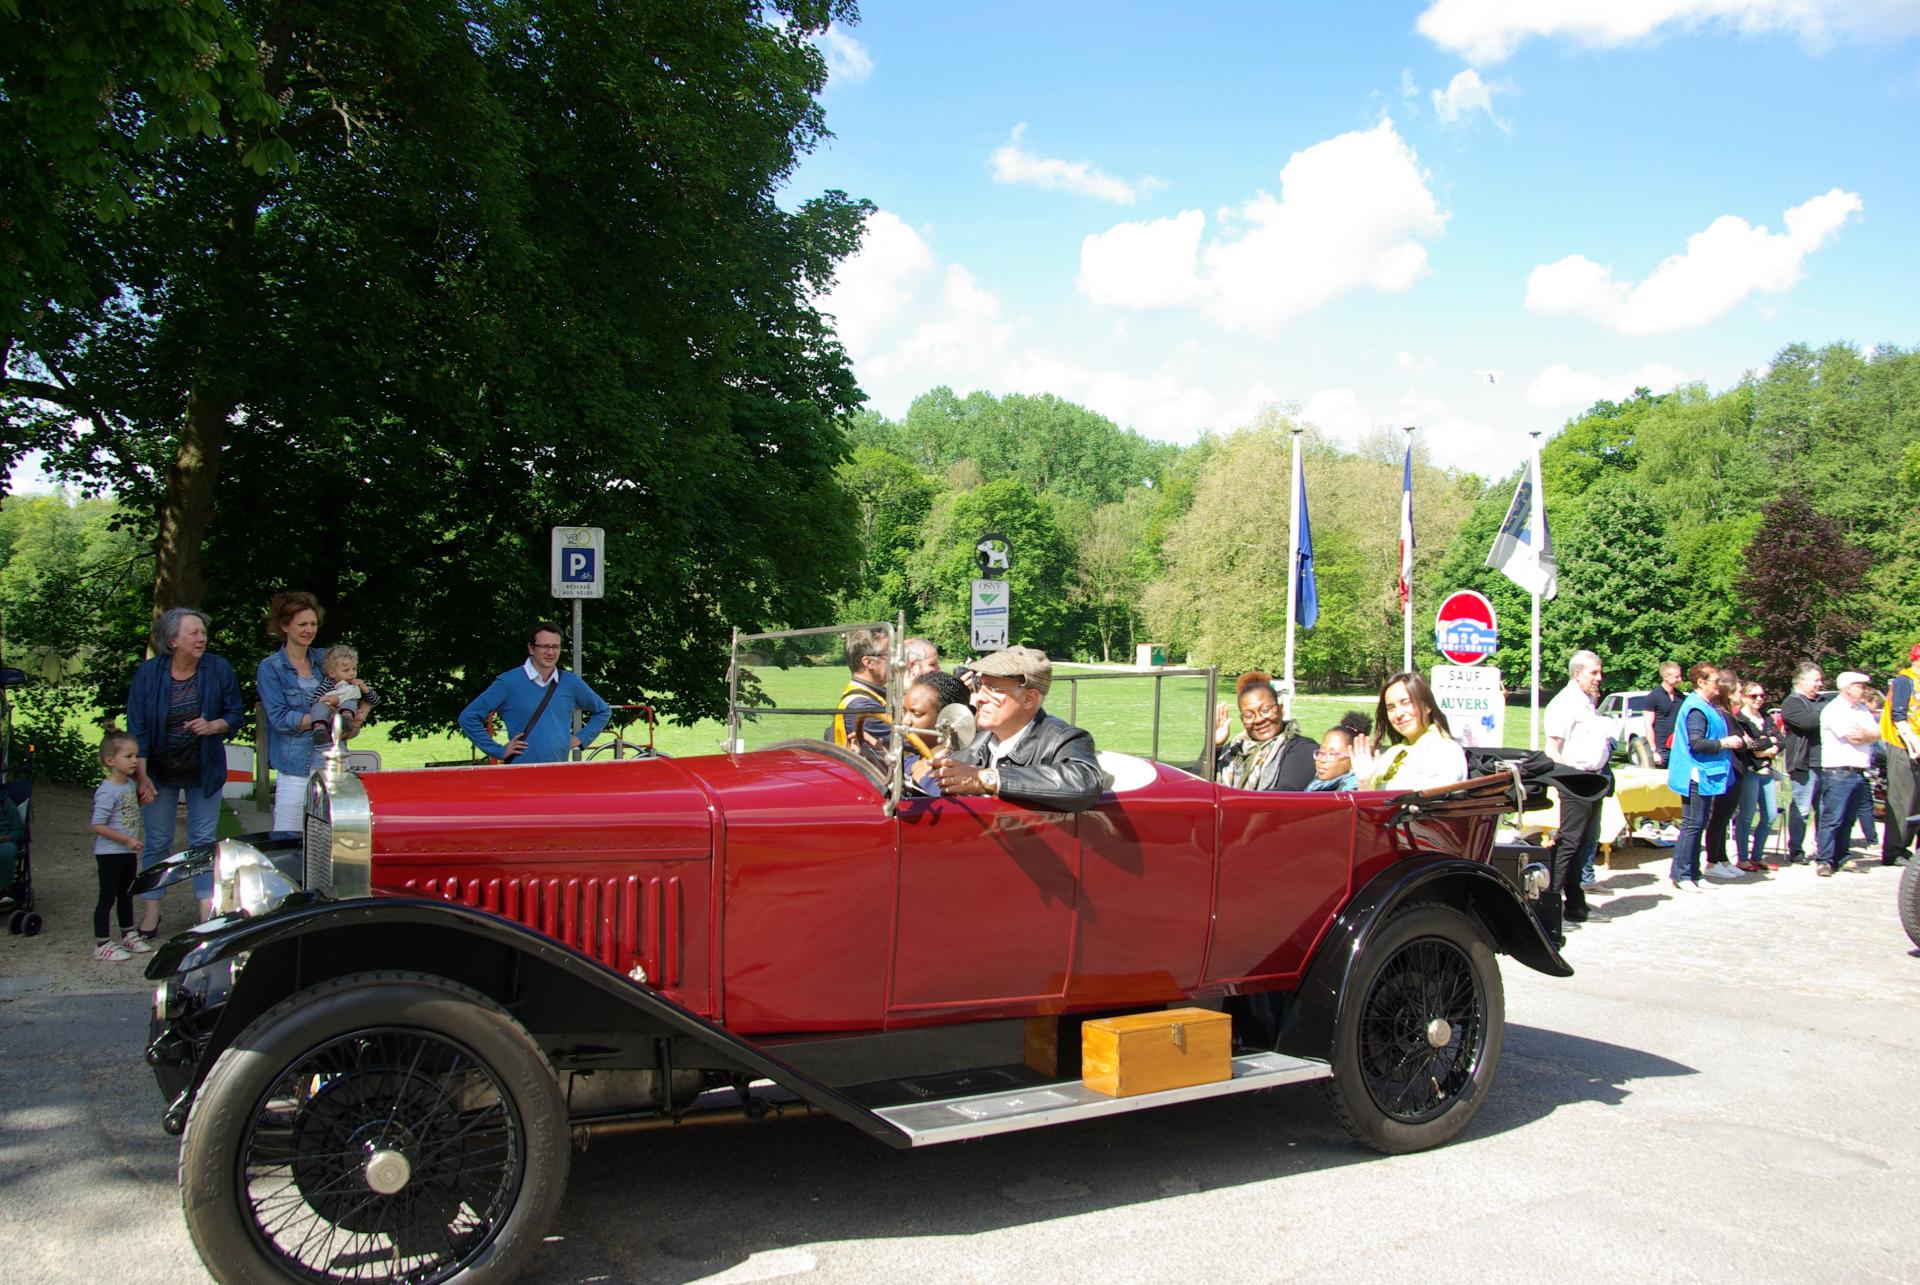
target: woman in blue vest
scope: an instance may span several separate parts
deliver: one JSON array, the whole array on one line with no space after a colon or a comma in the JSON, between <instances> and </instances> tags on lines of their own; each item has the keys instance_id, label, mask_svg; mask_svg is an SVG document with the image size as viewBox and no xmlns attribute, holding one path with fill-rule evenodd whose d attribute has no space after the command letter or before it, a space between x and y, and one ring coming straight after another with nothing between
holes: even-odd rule
<instances>
[{"instance_id":1,"label":"woman in blue vest","mask_svg":"<svg viewBox=\"0 0 1920 1285\"><path fill-rule=\"evenodd\" d=\"M1676 890L1702 891L1700 860L1701 841L1715 800L1734 786L1734 766L1730 751L1746 744L1742 736L1730 734L1728 721L1713 702L1719 684L1717 667L1700 661L1688 673L1694 689L1679 709L1668 766L1668 786L1684 800L1679 836L1674 849L1670 878Z\"/></svg>"}]
</instances>

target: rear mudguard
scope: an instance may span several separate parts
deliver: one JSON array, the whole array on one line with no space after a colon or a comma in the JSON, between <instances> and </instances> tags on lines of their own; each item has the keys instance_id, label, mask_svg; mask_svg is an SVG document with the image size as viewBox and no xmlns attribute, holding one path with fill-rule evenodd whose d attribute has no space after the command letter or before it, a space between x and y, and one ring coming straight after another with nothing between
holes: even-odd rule
<instances>
[{"instance_id":1,"label":"rear mudguard","mask_svg":"<svg viewBox=\"0 0 1920 1285\"><path fill-rule=\"evenodd\" d=\"M526 1027L560 1068L584 1070L647 1067L701 1068L771 1080L827 1113L895 1146L910 1146L908 1136L851 1099L638 982L616 974L592 958L504 917L444 900L391 896L333 901L302 892L258 918L212 920L163 944L149 963L146 976L163 986L157 994L150 1062L170 1103L169 1125L181 1121L212 1062L262 1011L315 984L345 974L389 970L425 972L470 986L498 1002Z\"/></svg>"},{"instance_id":2,"label":"rear mudguard","mask_svg":"<svg viewBox=\"0 0 1920 1285\"><path fill-rule=\"evenodd\" d=\"M1356 894L1338 914L1319 947L1298 990L1286 1002L1278 1023L1277 1051L1297 1056L1327 1059L1332 1054L1341 997L1355 981L1355 971L1373 939L1398 910L1411 903L1443 903L1470 914L1486 927L1492 947L1543 973L1564 978L1574 973L1545 935L1533 913L1504 877L1485 863L1457 858L1412 856L1389 867Z\"/></svg>"}]
</instances>

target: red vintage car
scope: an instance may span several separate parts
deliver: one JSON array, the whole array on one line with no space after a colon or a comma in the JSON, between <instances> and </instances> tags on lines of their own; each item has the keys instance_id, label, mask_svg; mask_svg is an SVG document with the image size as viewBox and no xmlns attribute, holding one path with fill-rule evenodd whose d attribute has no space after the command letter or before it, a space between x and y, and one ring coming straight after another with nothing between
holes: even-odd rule
<instances>
[{"instance_id":1,"label":"red vintage car","mask_svg":"<svg viewBox=\"0 0 1920 1285\"><path fill-rule=\"evenodd\" d=\"M813 735L745 750L738 696L729 753L689 758L352 775L335 754L311 784L304 833L258 836L181 854L146 878L153 887L213 864L219 916L156 952L151 1061L182 1144L183 1204L194 1242L219 1280L434 1280L512 1275L535 1252L561 1201L571 1144L593 1134L699 1119L822 1111L899 1148L926 1145L1319 1079L1359 1140L1389 1153L1434 1146L1456 1135L1483 1101L1502 1050L1503 1000L1496 951L1555 976L1570 973L1525 903L1545 870L1505 878L1488 862L1497 813L1515 806L1506 776L1429 793L1255 793L1217 787L1206 748L1187 766L1102 750L1109 790L1080 815L1035 812L997 799L915 798L903 791L898 750L879 763L816 738L822 710L802 712ZM1176 1006L1222 1008L1233 1016L1231 1076L1208 1083L1123 1097L1089 1090L1065 1060L1050 1075L1023 1065L931 1065L909 1077L831 1086L794 1065L813 1042L1020 1018L1070 1051L1085 1018ZM895 654L892 726L899 727L901 656Z\"/></svg>"}]
</instances>

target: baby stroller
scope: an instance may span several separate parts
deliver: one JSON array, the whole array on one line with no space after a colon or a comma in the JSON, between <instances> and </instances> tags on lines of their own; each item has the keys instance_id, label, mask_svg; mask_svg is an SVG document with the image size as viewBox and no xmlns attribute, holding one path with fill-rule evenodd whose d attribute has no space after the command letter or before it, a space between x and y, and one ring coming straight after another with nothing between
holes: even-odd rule
<instances>
[{"instance_id":1,"label":"baby stroller","mask_svg":"<svg viewBox=\"0 0 1920 1285\"><path fill-rule=\"evenodd\" d=\"M9 933L35 936L42 930L42 918L35 908L31 871L30 826L33 773L31 746L24 756L16 756L11 740L11 721L8 709L0 746L0 914L5 916ZM25 680L25 675L14 669L0 670L0 694Z\"/></svg>"}]
</instances>

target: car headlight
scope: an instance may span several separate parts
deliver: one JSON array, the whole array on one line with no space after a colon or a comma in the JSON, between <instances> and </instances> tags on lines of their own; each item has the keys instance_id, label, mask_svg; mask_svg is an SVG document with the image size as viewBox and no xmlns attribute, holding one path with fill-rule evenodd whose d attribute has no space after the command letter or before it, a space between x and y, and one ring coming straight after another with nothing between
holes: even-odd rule
<instances>
[{"instance_id":1,"label":"car headlight","mask_svg":"<svg viewBox=\"0 0 1920 1285\"><path fill-rule=\"evenodd\" d=\"M1529 900L1536 900L1547 890L1551 883L1551 875L1547 867L1541 863L1535 862L1527 864L1522 870L1520 882L1524 896Z\"/></svg>"},{"instance_id":2,"label":"car headlight","mask_svg":"<svg viewBox=\"0 0 1920 1285\"><path fill-rule=\"evenodd\" d=\"M250 844L229 838L216 844L213 864L215 881L212 897L212 912L215 917L238 914L243 917L254 917L271 911L295 890L295 885L283 875L264 854Z\"/></svg>"}]
</instances>

